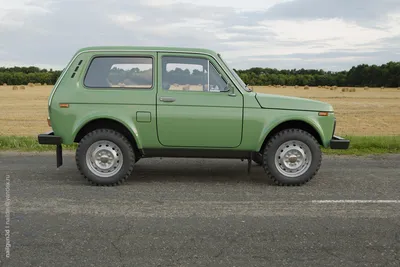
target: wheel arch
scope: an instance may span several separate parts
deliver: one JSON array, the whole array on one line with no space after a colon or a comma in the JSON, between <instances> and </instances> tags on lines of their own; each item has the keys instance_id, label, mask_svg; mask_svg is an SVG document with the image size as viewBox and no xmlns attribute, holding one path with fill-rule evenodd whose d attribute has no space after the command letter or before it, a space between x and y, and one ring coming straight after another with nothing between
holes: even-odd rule
<instances>
[{"instance_id":1,"label":"wheel arch","mask_svg":"<svg viewBox=\"0 0 400 267\"><path fill-rule=\"evenodd\" d=\"M303 120L295 119L293 120L288 120L281 122L277 123L273 126L269 128L269 130L265 132L262 142L259 146L257 151L261 152L262 151L263 151L268 141L272 136L281 131L287 129L300 129L305 131L309 133L317 140L319 144L323 146L322 131L317 125L311 122Z\"/></svg>"},{"instance_id":2,"label":"wheel arch","mask_svg":"<svg viewBox=\"0 0 400 267\"><path fill-rule=\"evenodd\" d=\"M74 142L79 143L82 138L88 133L94 130L102 128L115 130L119 132L127 138L130 142L135 151L136 155L141 155L139 148L140 148L140 144L134 130L136 128L132 128L123 122L117 119L113 118L102 117L100 118L93 118L82 123L74 132Z\"/></svg>"}]
</instances>

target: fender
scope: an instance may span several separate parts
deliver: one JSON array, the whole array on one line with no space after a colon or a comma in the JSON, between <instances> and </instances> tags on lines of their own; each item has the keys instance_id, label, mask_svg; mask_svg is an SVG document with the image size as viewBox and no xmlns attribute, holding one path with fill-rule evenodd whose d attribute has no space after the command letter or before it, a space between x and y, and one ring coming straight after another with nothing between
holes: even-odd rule
<instances>
[{"instance_id":1,"label":"fender","mask_svg":"<svg viewBox=\"0 0 400 267\"><path fill-rule=\"evenodd\" d=\"M258 141L257 150L258 151L260 150L266 138L271 131L281 124L290 121L300 121L308 124L316 130L322 141L323 140L324 140L323 136L323 132L321 126L317 123L313 117L297 116L289 115L291 116L286 116L277 118L273 121L269 123L268 124L267 122L262 131Z\"/></svg>"},{"instance_id":2,"label":"fender","mask_svg":"<svg viewBox=\"0 0 400 267\"><path fill-rule=\"evenodd\" d=\"M137 128L134 123L126 119L120 119L123 117L119 116L118 118L110 115L105 115L101 113L93 113L95 114L90 114L90 116L83 117L82 119L75 121L72 134L73 138L72 140L74 140L79 131L87 124L97 119L108 119L113 120L120 123L126 127L131 133L135 140L136 144L139 149L142 149L142 143L138 133Z\"/></svg>"}]
</instances>

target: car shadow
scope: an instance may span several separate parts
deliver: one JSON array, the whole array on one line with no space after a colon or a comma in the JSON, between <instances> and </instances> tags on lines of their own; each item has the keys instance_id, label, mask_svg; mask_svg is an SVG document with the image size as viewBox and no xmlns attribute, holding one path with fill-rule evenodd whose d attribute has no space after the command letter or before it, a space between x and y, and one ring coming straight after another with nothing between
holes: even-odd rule
<instances>
[{"instance_id":1,"label":"car shadow","mask_svg":"<svg viewBox=\"0 0 400 267\"><path fill-rule=\"evenodd\" d=\"M242 182L249 183L273 184L266 176L264 169L253 162L251 166L251 170L248 174L248 165L247 160L243 161L239 160L225 159L160 159L152 158L150 159L142 159L135 164L134 170L128 182L185 182L213 182L236 183Z\"/></svg>"},{"instance_id":2,"label":"car shadow","mask_svg":"<svg viewBox=\"0 0 400 267\"><path fill-rule=\"evenodd\" d=\"M134 169L131 175L124 184L133 186L138 183L150 183L154 182L177 183L231 183L229 184L240 183L274 185L272 181L267 178L263 168L252 161L250 174L247 170L248 165L247 160L242 161L237 159L203 159L171 158L148 158L139 160L134 166ZM64 164L60 169L56 170L46 167L44 170L37 173L38 177L53 182L80 185L85 184L85 180L77 169L75 163L72 158L66 157ZM87 185L91 186L88 182Z\"/></svg>"}]
</instances>

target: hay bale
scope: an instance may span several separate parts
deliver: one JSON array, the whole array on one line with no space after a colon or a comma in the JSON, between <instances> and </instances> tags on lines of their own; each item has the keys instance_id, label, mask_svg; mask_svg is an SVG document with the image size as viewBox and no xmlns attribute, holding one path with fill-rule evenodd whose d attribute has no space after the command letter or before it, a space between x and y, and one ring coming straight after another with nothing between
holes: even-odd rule
<instances>
[{"instance_id":1,"label":"hay bale","mask_svg":"<svg viewBox=\"0 0 400 267\"><path fill-rule=\"evenodd\" d=\"M3 86L7 86L7 83L3 83Z\"/></svg>"},{"instance_id":2,"label":"hay bale","mask_svg":"<svg viewBox=\"0 0 400 267\"><path fill-rule=\"evenodd\" d=\"M18 86L15 86L15 84L12 88L12 90L18 90Z\"/></svg>"},{"instance_id":3,"label":"hay bale","mask_svg":"<svg viewBox=\"0 0 400 267\"><path fill-rule=\"evenodd\" d=\"M25 85L24 87L23 85L19 87L19 89L24 90L25 90Z\"/></svg>"},{"instance_id":4,"label":"hay bale","mask_svg":"<svg viewBox=\"0 0 400 267\"><path fill-rule=\"evenodd\" d=\"M369 90L369 88L370 87L366 86L365 85L364 90Z\"/></svg>"},{"instance_id":5,"label":"hay bale","mask_svg":"<svg viewBox=\"0 0 400 267\"><path fill-rule=\"evenodd\" d=\"M34 84L32 83L28 83L28 85L26 86L33 87L34 87Z\"/></svg>"},{"instance_id":6,"label":"hay bale","mask_svg":"<svg viewBox=\"0 0 400 267\"><path fill-rule=\"evenodd\" d=\"M47 83L42 84L45 86L47 86Z\"/></svg>"},{"instance_id":7,"label":"hay bale","mask_svg":"<svg viewBox=\"0 0 400 267\"><path fill-rule=\"evenodd\" d=\"M35 83L35 86L41 86L41 83Z\"/></svg>"},{"instance_id":8,"label":"hay bale","mask_svg":"<svg viewBox=\"0 0 400 267\"><path fill-rule=\"evenodd\" d=\"M307 85L305 85L304 88L304 90L309 90L309 86Z\"/></svg>"},{"instance_id":9,"label":"hay bale","mask_svg":"<svg viewBox=\"0 0 400 267\"><path fill-rule=\"evenodd\" d=\"M296 85L293 87L297 89L298 87L298 85Z\"/></svg>"},{"instance_id":10,"label":"hay bale","mask_svg":"<svg viewBox=\"0 0 400 267\"><path fill-rule=\"evenodd\" d=\"M356 89L355 88L351 88L350 87L349 92L356 92Z\"/></svg>"},{"instance_id":11,"label":"hay bale","mask_svg":"<svg viewBox=\"0 0 400 267\"><path fill-rule=\"evenodd\" d=\"M342 90L340 91L345 92L349 92L349 89L347 88L342 88Z\"/></svg>"}]
</instances>

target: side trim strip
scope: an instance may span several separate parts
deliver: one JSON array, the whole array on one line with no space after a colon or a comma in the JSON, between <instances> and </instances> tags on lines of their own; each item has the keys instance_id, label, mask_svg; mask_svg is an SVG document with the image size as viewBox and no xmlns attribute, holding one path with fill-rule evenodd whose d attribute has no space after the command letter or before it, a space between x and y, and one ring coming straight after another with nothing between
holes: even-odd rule
<instances>
[{"instance_id":1,"label":"side trim strip","mask_svg":"<svg viewBox=\"0 0 400 267\"><path fill-rule=\"evenodd\" d=\"M229 150L207 149L198 149L164 148L147 148L142 150L145 157L165 157L198 158L219 158L242 159L247 159L251 157L252 151L238 150Z\"/></svg>"}]
</instances>

